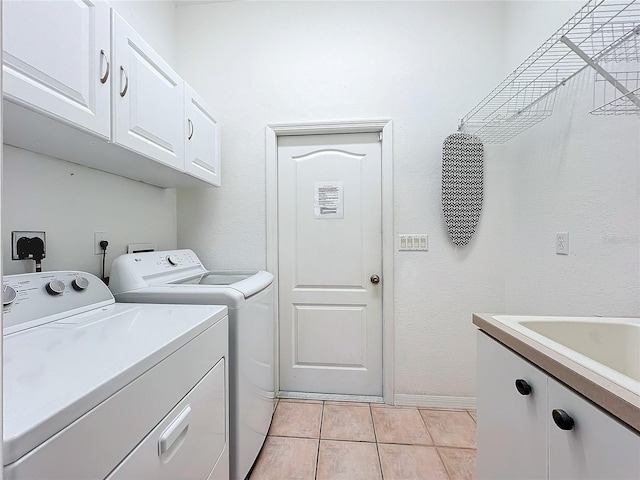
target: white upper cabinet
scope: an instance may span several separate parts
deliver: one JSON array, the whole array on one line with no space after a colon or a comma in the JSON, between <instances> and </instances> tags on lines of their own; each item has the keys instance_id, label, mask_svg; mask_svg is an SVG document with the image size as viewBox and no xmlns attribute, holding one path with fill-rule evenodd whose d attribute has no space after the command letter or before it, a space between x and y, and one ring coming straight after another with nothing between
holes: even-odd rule
<instances>
[{"instance_id":1,"label":"white upper cabinet","mask_svg":"<svg viewBox=\"0 0 640 480\"><path fill-rule=\"evenodd\" d=\"M221 164L220 128L212 113L212 109L204 101L189 85L185 83L184 95L185 113L185 168L188 173L213 185L220 186L221 182L220 164Z\"/></svg>"},{"instance_id":2,"label":"white upper cabinet","mask_svg":"<svg viewBox=\"0 0 640 480\"><path fill-rule=\"evenodd\" d=\"M112 73L110 35L110 8L102 1L92 2L87 0L74 2L5 0L3 4L3 87L5 98L108 139L110 135L110 77Z\"/></svg>"},{"instance_id":3,"label":"white upper cabinet","mask_svg":"<svg viewBox=\"0 0 640 480\"><path fill-rule=\"evenodd\" d=\"M211 110L169 65L103 0L3 0L2 5L3 64L3 140L6 144L65 160L162 187L200 187L220 184L220 131ZM185 166L185 147L189 156Z\"/></svg>"},{"instance_id":4,"label":"white upper cabinet","mask_svg":"<svg viewBox=\"0 0 640 480\"><path fill-rule=\"evenodd\" d=\"M183 96L184 83L181 77L120 17L114 13L114 50L113 113L113 142L178 169L184 170L184 130L183 126L184 110Z\"/></svg>"}]
</instances>

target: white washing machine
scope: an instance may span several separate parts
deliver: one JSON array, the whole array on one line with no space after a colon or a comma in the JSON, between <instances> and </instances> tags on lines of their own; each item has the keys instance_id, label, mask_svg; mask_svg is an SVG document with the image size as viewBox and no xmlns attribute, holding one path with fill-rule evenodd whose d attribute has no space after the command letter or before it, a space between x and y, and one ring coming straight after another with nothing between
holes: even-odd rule
<instances>
[{"instance_id":1,"label":"white washing machine","mask_svg":"<svg viewBox=\"0 0 640 480\"><path fill-rule=\"evenodd\" d=\"M88 273L65 271L6 276L3 280L3 402L3 454L5 479L129 479L134 478L211 480L228 478L228 361L227 308L221 306L150 305L116 304L110 291L98 278Z\"/></svg>"},{"instance_id":2,"label":"white washing machine","mask_svg":"<svg viewBox=\"0 0 640 480\"><path fill-rule=\"evenodd\" d=\"M209 304L227 305L229 312L230 431L230 464L231 478L235 480L244 479L254 463L267 435L273 413L275 402L274 341L274 306L273 275L265 271L253 272L213 272L206 269L192 250L179 250L122 255L115 259L111 267L110 287L118 302Z\"/></svg>"}]
</instances>

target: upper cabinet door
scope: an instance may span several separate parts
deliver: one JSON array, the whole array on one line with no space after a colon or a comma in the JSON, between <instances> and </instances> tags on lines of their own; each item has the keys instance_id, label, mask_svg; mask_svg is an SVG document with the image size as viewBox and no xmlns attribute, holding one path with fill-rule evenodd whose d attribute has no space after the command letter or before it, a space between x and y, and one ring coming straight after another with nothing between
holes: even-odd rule
<instances>
[{"instance_id":1,"label":"upper cabinet door","mask_svg":"<svg viewBox=\"0 0 640 480\"><path fill-rule=\"evenodd\" d=\"M48 1L4 0L3 5L2 31L3 35L3 77L5 98L99 135L105 138L110 137L110 77L112 73L110 39L110 10L107 4L101 1L72 1L68 0Z\"/></svg>"},{"instance_id":2,"label":"upper cabinet door","mask_svg":"<svg viewBox=\"0 0 640 480\"><path fill-rule=\"evenodd\" d=\"M185 83L185 166L187 172L215 186L221 186L221 174L220 170L221 162L220 131L219 125L213 116L211 109L203 100L189 85Z\"/></svg>"},{"instance_id":3,"label":"upper cabinet door","mask_svg":"<svg viewBox=\"0 0 640 480\"><path fill-rule=\"evenodd\" d=\"M183 124L184 114L183 93L184 83L181 78L124 20L114 13L114 68L113 95L114 111L113 142L178 169L184 171L184 131Z\"/></svg>"}]
</instances>

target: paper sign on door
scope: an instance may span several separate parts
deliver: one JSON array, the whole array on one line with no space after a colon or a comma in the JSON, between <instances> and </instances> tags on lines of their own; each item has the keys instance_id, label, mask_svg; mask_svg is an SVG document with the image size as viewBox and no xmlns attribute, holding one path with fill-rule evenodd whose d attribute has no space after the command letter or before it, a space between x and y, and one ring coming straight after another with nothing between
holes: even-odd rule
<instances>
[{"instance_id":1,"label":"paper sign on door","mask_svg":"<svg viewBox=\"0 0 640 480\"><path fill-rule=\"evenodd\" d=\"M315 192L314 205L315 219L340 219L344 218L344 201L343 182L315 182L314 187Z\"/></svg>"}]
</instances>

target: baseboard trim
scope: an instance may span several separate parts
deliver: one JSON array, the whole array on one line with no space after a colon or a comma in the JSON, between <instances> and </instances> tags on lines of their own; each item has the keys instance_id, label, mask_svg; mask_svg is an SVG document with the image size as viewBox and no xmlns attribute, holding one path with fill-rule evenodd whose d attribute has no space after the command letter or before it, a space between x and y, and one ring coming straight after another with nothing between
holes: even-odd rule
<instances>
[{"instance_id":1,"label":"baseboard trim","mask_svg":"<svg viewBox=\"0 0 640 480\"><path fill-rule=\"evenodd\" d=\"M345 395L337 394L327 394L313 393L280 391L277 398L308 400L331 401L359 402L368 403L384 403L382 396Z\"/></svg>"},{"instance_id":2,"label":"baseboard trim","mask_svg":"<svg viewBox=\"0 0 640 480\"><path fill-rule=\"evenodd\" d=\"M474 397L462 397L444 396L422 395L399 394L394 394L394 404L401 406L411 406L432 408L455 409L476 409L477 403L477 399Z\"/></svg>"}]
</instances>

